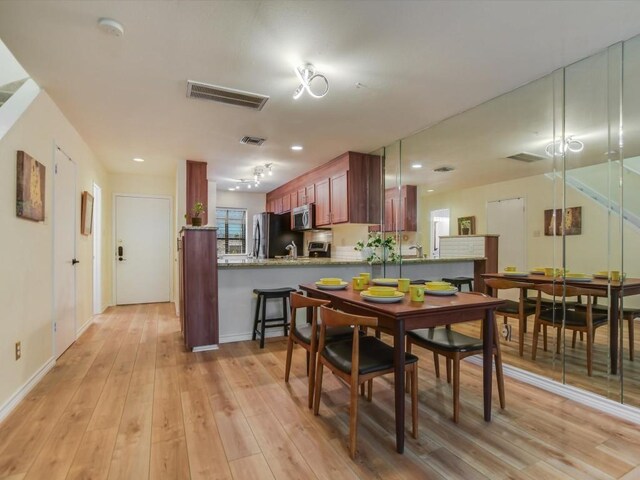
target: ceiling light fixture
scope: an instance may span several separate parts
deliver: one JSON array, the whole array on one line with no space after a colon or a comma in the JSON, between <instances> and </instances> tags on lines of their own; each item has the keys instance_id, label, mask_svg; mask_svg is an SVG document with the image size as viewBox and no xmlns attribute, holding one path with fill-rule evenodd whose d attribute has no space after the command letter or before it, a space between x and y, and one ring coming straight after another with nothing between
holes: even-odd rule
<instances>
[{"instance_id":1,"label":"ceiling light fixture","mask_svg":"<svg viewBox=\"0 0 640 480\"><path fill-rule=\"evenodd\" d=\"M297 77L301 83L294 92L293 97L294 99L298 99L306 89L308 94L315 98L322 98L329 92L329 83L327 77L316 72L315 67L311 64L307 63L296 68L295 71ZM324 82L324 90L320 93L314 93L311 87L312 82L316 83L316 84Z\"/></svg>"},{"instance_id":2,"label":"ceiling light fixture","mask_svg":"<svg viewBox=\"0 0 640 480\"><path fill-rule=\"evenodd\" d=\"M108 34L113 36L120 37L124 35L124 28L122 24L115 20L110 18L100 18L98 21L98 26L100 30Z\"/></svg>"},{"instance_id":3,"label":"ceiling light fixture","mask_svg":"<svg viewBox=\"0 0 640 480\"><path fill-rule=\"evenodd\" d=\"M303 147L300 145L292 145L291 148L291 150L295 151L299 151L303 150Z\"/></svg>"},{"instance_id":4,"label":"ceiling light fixture","mask_svg":"<svg viewBox=\"0 0 640 480\"><path fill-rule=\"evenodd\" d=\"M562 156L567 150L573 153L577 153L581 152L584 148L584 143L581 141L576 139L572 136L568 136L564 142L560 139L550 143L545 147L545 151L547 156L551 157L556 156Z\"/></svg>"},{"instance_id":5,"label":"ceiling light fixture","mask_svg":"<svg viewBox=\"0 0 640 480\"><path fill-rule=\"evenodd\" d=\"M422 168L422 164L418 163L415 163L411 165L411 168L415 169L419 169Z\"/></svg>"},{"instance_id":6,"label":"ceiling light fixture","mask_svg":"<svg viewBox=\"0 0 640 480\"><path fill-rule=\"evenodd\" d=\"M265 169L266 167L267 173L270 177L271 176L273 175L272 164L273 163L267 163L269 164L265 164Z\"/></svg>"},{"instance_id":7,"label":"ceiling light fixture","mask_svg":"<svg viewBox=\"0 0 640 480\"><path fill-rule=\"evenodd\" d=\"M143 158L135 157L137 158L133 158L134 163L135 162L137 162L141 163L145 161Z\"/></svg>"},{"instance_id":8,"label":"ceiling light fixture","mask_svg":"<svg viewBox=\"0 0 640 480\"><path fill-rule=\"evenodd\" d=\"M430 193L434 191L434 189L429 189L428 188L427 193Z\"/></svg>"}]
</instances>

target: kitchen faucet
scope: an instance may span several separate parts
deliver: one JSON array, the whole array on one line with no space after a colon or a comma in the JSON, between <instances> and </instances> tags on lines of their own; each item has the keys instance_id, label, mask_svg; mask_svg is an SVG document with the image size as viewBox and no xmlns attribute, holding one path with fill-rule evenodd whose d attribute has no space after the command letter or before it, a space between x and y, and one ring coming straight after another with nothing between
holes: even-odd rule
<instances>
[{"instance_id":1,"label":"kitchen faucet","mask_svg":"<svg viewBox=\"0 0 640 480\"><path fill-rule=\"evenodd\" d=\"M289 253L289 258L294 260L297 259L297 246L296 246L294 241L291 241L291 244L287 245L285 248Z\"/></svg>"},{"instance_id":2,"label":"kitchen faucet","mask_svg":"<svg viewBox=\"0 0 640 480\"><path fill-rule=\"evenodd\" d=\"M409 250L411 250L415 249L416 251L416 255L418 258L422 258L423 256L423 249L422 245L418 244L417 244L409 247Z\"/></svg>"}]
</instances>

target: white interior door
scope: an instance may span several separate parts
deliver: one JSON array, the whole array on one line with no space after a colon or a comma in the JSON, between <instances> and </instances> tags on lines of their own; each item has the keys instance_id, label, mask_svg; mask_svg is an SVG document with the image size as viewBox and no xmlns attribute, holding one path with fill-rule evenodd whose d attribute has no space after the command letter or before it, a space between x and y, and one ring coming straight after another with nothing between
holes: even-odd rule
<instances>
[{"instance_id":1,"label":"white interior door","mask_svg":"<svg viewBox=\"0 0 640 480\"><path fill-rule=\"evenodd\" d=\"M169 198L126 195L115 195L115 253L116 305L171 301L171 203Z\"/></svg>"},{"instance_id":2,"label":"white interior door","mask_svg":"<svg viewBox=\"0 0 640 480\"><path fill-rule=\"evenodd\" d=\"M54 244L53 266L54 277L54 354L57 359L76 339L76 284L75 265L77 213L76 164L56 147L54 158L54 198L53 202Z\"/></svg>"},{"instance_id":3,"label":"white interior door","mask_svg":"<svg viewBox=\"0 0 640 480\"><path fill-rule=\"evenodd\" d=\"M438 210L434 210L430 212L431 233L430 244L430 256L433 258L439 258L439 244L441 236L448 236L450 232L450 213L449 209L442 209Z\"/></svg>"},{"instance_id":4,"label":"white interior door","mask_svg":"<svg viewBox=\"0 0 640 480\"><path fill-rule=\"evenodd\" d=\"M525 210L525 202L524 197L487 202L487 233L500 235L498 243L498 270L502 271L505 266L515 266L517 271L527 271L525 236L526 227Z\"/></svg>"}]
</instances>

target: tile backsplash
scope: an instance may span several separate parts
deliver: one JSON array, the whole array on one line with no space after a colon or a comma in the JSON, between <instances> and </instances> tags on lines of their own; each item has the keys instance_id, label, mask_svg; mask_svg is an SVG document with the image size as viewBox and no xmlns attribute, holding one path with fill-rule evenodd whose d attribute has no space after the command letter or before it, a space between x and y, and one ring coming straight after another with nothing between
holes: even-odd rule
<instances>
[{"instance_id":1,"label":"tile backsplash","mask_svg":"<svg viewBox=\"0 0 640 480\"><path fill-rule=\"evenodd\" d=\"M440 258L459 257L473 256L482 257L485 255L485 237L479 236L460 236L456 237L444 237L440 239Z\"/></svg>"}]
</instances>

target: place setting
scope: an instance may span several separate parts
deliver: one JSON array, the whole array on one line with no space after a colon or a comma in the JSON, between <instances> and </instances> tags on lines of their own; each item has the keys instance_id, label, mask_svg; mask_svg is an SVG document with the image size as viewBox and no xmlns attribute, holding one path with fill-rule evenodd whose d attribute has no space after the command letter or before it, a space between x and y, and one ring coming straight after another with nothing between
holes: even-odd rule
<instances>
[{"instance_id":1,"label":"place setting","mask_svg":"<svg viewBox=\"0 0 640 480\"><path fill-rule=\"evenodd\" d=\"M529 274L529 272L525 272L517 271L515 266L506 266L504 270L504 276L511 277L527 277Z\"/></svg>"},{"instance_id":2,"label":"place setting","mask_svg":"<svg viewBox=\"0 0 640 480\"><path fill-rule=\"evenodd\" d=\"M448 282L440 281L432 281L427 283L426 281L424 289L425 293L429 295L442 296L447 296L454 295L458 293L458 289L453 285Z\"/></svg>"},{"instance_id":3,"label":"place setting","mask_svg":"<svg viewBox=\"0 0 640 480\"><path fill-rule=\"evenodd\" d=\"M343 290L347 288L348 282L344 281L340 278L321 278L319 281L315 282L316 287L321 290Z\"/></svg>"}]
</instances>

